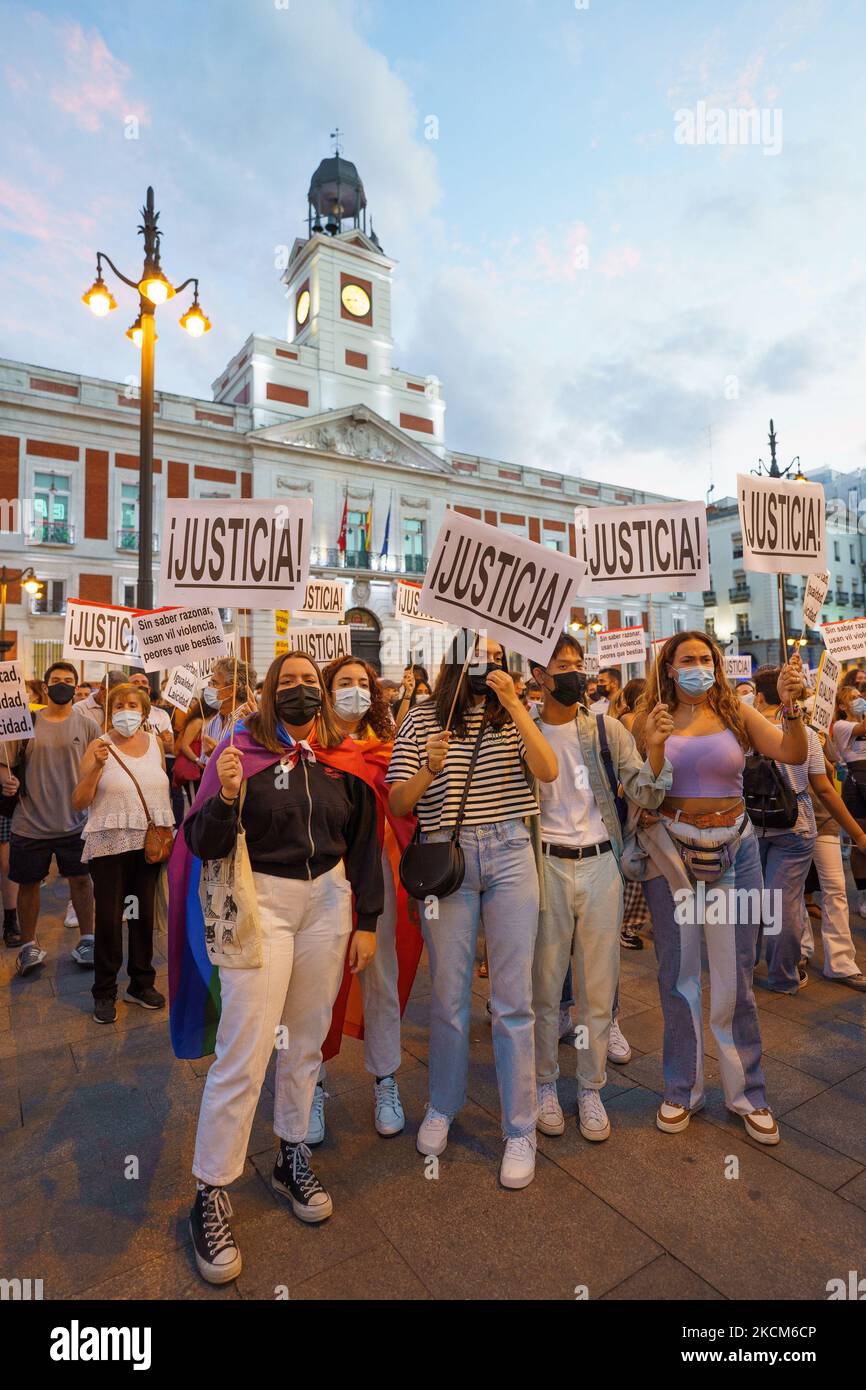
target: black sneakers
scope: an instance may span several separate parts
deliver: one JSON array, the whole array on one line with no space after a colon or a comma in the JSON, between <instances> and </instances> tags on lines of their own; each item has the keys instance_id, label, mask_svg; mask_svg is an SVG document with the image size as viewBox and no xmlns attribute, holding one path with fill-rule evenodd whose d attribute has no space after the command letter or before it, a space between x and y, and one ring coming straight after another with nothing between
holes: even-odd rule
<instances>
[{"instance_id":1,"label":"black sneakers","mask_svg":"<svg viewBox=\"0 0 866 1390\"><path fill-rule=\"evenodd\" d=\"M117 1014L114 1000L108 999L95 999L94 1004L93 1017L96 1022L100 1024L113 1024L116 1020Z\"/></svg>"},{"instance_id":2,"label":"black sneakers","mask_svg":"<svg viewBox=\"0 0 866 1390\"><path fill-rule=\"evenodd\" d=\"M642 939L635 928L623 926L621 930L620 943L622 948L632 950L642 950L644 946Z\"/></svg>"},{"instance_id":3,"label":"black sneakers","mask_svg":"<svg viewBox=\"0 0 866 1390\"><path fill-rule=\"evenodd\" d=\"M226 1189L203 1185L198 1182L195 1202L190 1214L189 1226L198 1269L204 1279L213 1284L224 1284L238 1277L242 1267L241 1255L231 1231L229 1220L233 1213Z\"/></svg>"},{"instance_id":4,"label":"black sneakers","mask_svg":"<svg viewBox=\"0 0 866 1390\"><path fill-rule=\"evenodd\" d=\"M331 1199L309 1166L310 1150L305 1143L292 1144L281 1140L272 1178L272 1187L291 1201L294 1214L305 1223L316 1223L326 1220L332 1213L333 1207Z\"/></svg>"},{"instance_id":5,"label":"black sneakers","mask_svg":"<svg viewBox=\"0 0 866 1390\"><path fill-rule=\"evenodd\" d=\"M125 996L126 1001L137 1004L149 1010L157 1010L165 1007L165 997L153 987L148 987L138 992L128 987Z\"/></svg>"}]
</instances>

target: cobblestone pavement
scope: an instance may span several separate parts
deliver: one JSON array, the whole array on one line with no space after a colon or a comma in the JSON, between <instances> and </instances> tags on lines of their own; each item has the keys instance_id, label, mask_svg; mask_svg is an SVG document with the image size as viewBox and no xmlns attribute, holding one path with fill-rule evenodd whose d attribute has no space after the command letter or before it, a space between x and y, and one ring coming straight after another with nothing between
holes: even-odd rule
<instances>
[{"instance_id":1,"label":"cobblestone pavement","mask_svg":"<svg viewBox=\"0 0 866 1390\"><path fill-rule=\"evenodd\" d=\"M45 889L40 939L50 958L34 977L16 978L12 949L0 954L0 1277L42 1278L46 1299L272 1299L285 1286L291 1298L573 1299L582 1285L591 1299L825 1299L827 1280L866 1272L866 997L821 978L820 945L808 988L797 997L772 995L757 982L770 1104L781 1119L783 1142L772 1150L755 1145L723 1107L712 1035L707 1026L708 1106L683 1135L666 1137L653 1124L661 1086L661 1022L652 950L623 953L621 1022L635 1054L626 1067L611 1068L605 1096L613 1134L605 1144L586 1144L572 1120L576 1096L573 1050L562 1044L560 1095L570 1120L563 1138L540 1138L537 1180L524 1192L503 1191L496 1180L501 1147L485 980L474 985L469 1100L455 1124L436 1179L429 1179L413 1141L425 1104L429 980L422 968L406 1016L400 1085L408 1122L404 1135L384 1140L373 1131L372 1091L359 1044L349 1041L329 1068L326 1142L315 1154L315 1167L334 1197L334 1216L320 1227L303 1227L267 1184L276 1146L270 1123L272 1073L258 1107L245 1174L231 1192L245 1268L236 1284L218 1291L200 1282L187 1233L191 1160L198 1105L208 1064L174 1059L165 1016L119 1003L117 1024L101 1028L90 1018L90 975L69 959L77 934L63 927L64 885L56 881ZM866 928L855 916L859 959L866 971ZM164 954L159 956L157 986L167 990ZM126 1178L131 1156L138 1160L138 1178Z\"/></svg>"}]
</instances>

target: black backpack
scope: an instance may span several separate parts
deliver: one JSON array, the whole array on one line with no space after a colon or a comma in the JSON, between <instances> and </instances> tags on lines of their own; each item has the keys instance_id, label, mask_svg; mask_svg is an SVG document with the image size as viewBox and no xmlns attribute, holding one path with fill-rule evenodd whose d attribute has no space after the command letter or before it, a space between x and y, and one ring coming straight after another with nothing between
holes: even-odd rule
<instances>
[{"instance_id":1,"label":"black backpack","mask_svg":"<svg viewBox=\"0 0 866 1390\"><path fill-rule=\"evenodd\" d=\"M799 811L798 799L789 782L772 759L754 753L746 756L743 777L743 791L746 811L753 824L760 829L783 830L792 829L797 822Z\"/></svg>"}]
</instances>

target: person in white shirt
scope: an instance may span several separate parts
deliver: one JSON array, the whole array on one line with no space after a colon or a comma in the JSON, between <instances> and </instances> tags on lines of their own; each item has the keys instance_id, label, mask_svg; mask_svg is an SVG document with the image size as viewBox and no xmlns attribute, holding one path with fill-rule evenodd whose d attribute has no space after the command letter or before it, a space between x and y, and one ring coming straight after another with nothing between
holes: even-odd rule
<instances>
[{"instance_id":1,"label":"person in white shirt","mask_svg":"<svg viewBox=\"0 0 866 1390\"><path fill-rule=\"evenodd\" d=\"M672 769L664 754L665 740L673 725L665 706L657 705L646 718L647 759L641 759L631 734L614 718L590 715L584 704L583 649L577 640L565 634L557 642L547 668L532 667L544 695L536 723L556 755L559 771L555 780L539 786L540 834L537 840L541 904L533 964L533 1001L539 1117L538 1128L547 1135L563 1134L565 1122L557 1094L560 997L573 946L579 997L576 1038L579 1128L586 1140L603 1141L610 1135L610 1123L599 1093L604 1085L620 959L620 935L623 913L623 877L619 862L623 848L619 785L630 799L646 809L657 809L672 781Z\"/></svg>"}]
</instances>

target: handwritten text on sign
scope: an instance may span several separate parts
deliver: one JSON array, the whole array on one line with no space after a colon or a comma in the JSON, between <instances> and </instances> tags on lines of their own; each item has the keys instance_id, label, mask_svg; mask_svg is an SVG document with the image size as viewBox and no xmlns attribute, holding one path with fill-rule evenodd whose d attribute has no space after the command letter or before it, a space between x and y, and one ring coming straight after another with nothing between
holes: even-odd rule
<instances>
[{"instance_id":1,"label":"handwritten text on sign","mask_svg":"<svg viewBox=\"0 0 866 1390\"><path fill-rule=\"evenodd\" d=\"M564 619L586 567L584 562L449 510L440 528L419 598L419 610L455 625L482 631L523 656L546 665L563 625Z\"/></svg>"},{"instance_id":2,"label":"handwritten text on sign","mask_svg":"<svg viewBox=\"0 0 866 1390\"><path fill-rule=\"evenodd\" d=\"M400 580L397 585L395 608L395 616L398 620L425 625L432 625L438 627L445 627L444 623L419 611L419 601L422 585Z\"/></svg>"},{"instance_id":3,"label":"handwritten text on sign","mask_svg":"<svg viewBox=\"0 0 866 1390\"><path fill-rule=\"evenodd\" d=\"M629 507L576 507L575 516L579 550L583 534L588 572L580 585L581 593L626 594L705 590L709 585L706 507L697 501Z\"/></svg>"},{"instance_id":4,"label":"handwritten text on sign","mask_svg":"<svg viewBox=\"0 0 866 1390\"><path fill-rule=\"evenodd\" d=\"M746 570L765 573L799 574L821 571L825 563L825 506L823 485L816 483L792 483L784 480L737 475L737 491L743 542L743 563Z\"/></svg>"},{"instance_id":5,"label":"handwritten text on sign","mask_svg":"<svg viewBox=\"0 0 866 1390\"><path fill-rule=\"evenodd\" d=\"M646 631L640 627L606 630L598 633L598 649L600 668L626 663L646 664Z\"/></svg>"},{"instance_id":6,"label":"handwritten text on sign","mask_svg":"<svg viewBox=\"0 0 866 1390\"><path fill-rule=\"evenodd\" d=\"M808 576L806 584L806 591L803 606L803 627L814 627L819 619L829 586L830 578L830 572L825 572Z\"/></svg>"},{"instance_id":7,"label":"handwritten text on sign","mask_svg":"<svg viewBox=\"0 0 866 1390\"><path fill-rule=\"evenodd\" d=\"M866 656L866 618L848 619L820 625L820 631L828 653L839 662Z\"/></svg>"},{"instance_id":8,"label":"handwritten text on sign","mask_svg":"<svg viewBox=\"0 0 866 1390\"><path fill-rule=\"evenodd\" d=\"M253 499L210 500L172 499L166 501L159 588L160 604L188 604L204 597L212 605L268 609L289 606L305 596L309 565L312 500L304 499L285 501Z\"/></svg>"},{"instance_id":9,"label":"handwritten text on sign","mask_svg":"<svg viewBox=\"0 0 866 1390\"><path fill-rule=\"evenodd\" d=\"M306 653L322 667L332 661L351 655L351 625L328 627L292 627L288 635L288 649Z\"/></svg>"},{"instance_id":10,"label":"handwritten text on sign","mask_svg":"<svg viewBox=\"0 0 866 1390\"><path fill-rule=\"evenodd\" d=\"M818 671L816 691L810 723L817 731L828 735L834 718L836 695L841 668L841 664L825 652L822 656Z\"/></svg>"},{"instance_id":11,"label":"handwritten text on sign","mask_svg":"<svg viewBox=\"0 0 866 1390\"><path fill-rule=\"evenodd\" d=\"M132 621L138 613L136 609L107 605L100 605L69 598L66 612L63 647L63 658L88 658L109 663L116 662L140 666Z\"/></svg>"},{"instance_id":12,"label":"handwritten text on sign","mask_svg":"<svg viewBox=\"0 0 866 1390\"><path fill-rule=\"evenodd\" d=\"M30 738L33 734L33 726L29 706L29 699L24 682L22 664L16 661L0 662L0 743Z\"/></svg>"},{"instance_id":13,"label":"handwritten text on sign","mask_svg":"<svg viewBox=\"0 0 866 1390\"><path fill-rule=\"evenodd\" d=\"M184 712L188 711L196 692L200 679L196 665L187 665L176 668L172 671L164 691L164 696L167 701Z\"/></svg>"},{"instance_id":14,"label":"handwritten text on sign","mask_svg":"<svg viewBox=\"0 0 866 1390\"><path fill-rule=\"evenodd\" d=\"M217 611L209 607L167 610L140 614L132 619L144 670L150 672L169 668L179 661L187 663L227 654L226 643L221 620Z\"/></svg>"}]
</instances>

